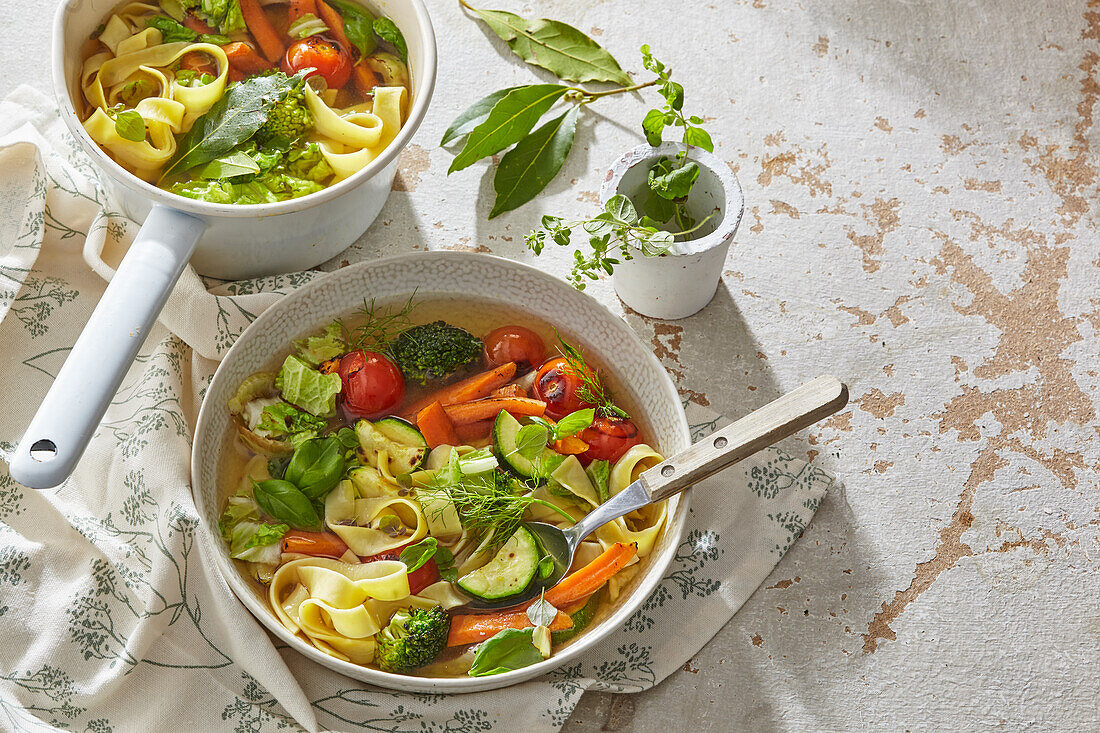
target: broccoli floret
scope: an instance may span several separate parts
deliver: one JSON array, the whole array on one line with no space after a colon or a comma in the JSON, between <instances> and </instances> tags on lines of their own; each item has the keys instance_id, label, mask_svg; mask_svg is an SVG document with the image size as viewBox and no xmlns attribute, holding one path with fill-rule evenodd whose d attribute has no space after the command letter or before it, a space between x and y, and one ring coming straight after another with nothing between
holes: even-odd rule
<instances>
[{"instance_id":1,"label":"broccoli floret","mask_svg":"<svg viewBox=\"0 0 1100 733\"><path fill-rule=\"evenodd\" d=\"M401 610L395 613L388 625L376 634L375 662L383 671L397 673L409 673L432 662L446 648L450 627L450 617L442 607L436 606L426 609Z\"/></svg>"},{"instance_id":2,"label":"broccoli floret","mask_svg":"<svg viewBox=\"0 0 1100 733\"><path fill-rule=\"evenodd\" d=\"M313 116L305 102L304 84L299 87L290 91L283 100L277 103L268 114L267 120L257 133L258 139L263 140L277 137L292 141L302 136L313 128Z\"/></svg>"},{"instance_id":3,"label":"broccoli floret","mask_svg":"<svg viewBox=\"0 0 1100 733\"><path fill-rule=\"evenodd\" d=\"M459 370L480 357L483 348L482 341L471 333L442 321L435 322L410 328L401 333L390 347L392 355L406 377L424 384L431 380L441 379Z\"/></svg>"}]
</instances>

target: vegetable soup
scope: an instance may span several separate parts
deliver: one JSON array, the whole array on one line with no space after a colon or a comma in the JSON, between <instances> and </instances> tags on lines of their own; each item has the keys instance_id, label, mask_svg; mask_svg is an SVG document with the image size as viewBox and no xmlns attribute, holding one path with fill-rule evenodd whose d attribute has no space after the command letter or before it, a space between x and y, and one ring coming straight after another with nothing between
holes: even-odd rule
<instances>
[{"instance_id":1,"label":"vegetable soup","mask_svg":"<svg viewBox=\"0 0 1100 733\"><path fill-rule=\"evenodd\" d=\"M489 305L418 300L414 297L388 306L366 303L360 313L288 346L267 371L246 378L229 404L240 450L221 471L227 495L220 531L237 566L262 587L274 614L287 629L330 656L394 673L424 676L487 676L539 663L590 625L621 593L653 549L667 521L665 503L651 505L603 526L583 542L566 577L523 606L489 613L468 608L471 600L500 601L541 585L556 569L525 522L540 521L567 528L663 459L610 389L613 380L548 324Z\"/></svg>"},{"instance_id":2,"label":"vegetable soup","mask_svg":"<svg viewBox=\"0 0 1100 733\"><path fill-rule=\"evenodd\" d=\"M405 120L410 91L406 43L395 23L350 0L295 0L263 4L258 0L160 0L156 2L127 2L117 6L86 44L80 82L83 105L77 105L86 132L105 152L134 175L178 195L219 204L260 204L287 200L317 192L356 173L381 153L397 135Z\"/></svg>"}]
</instances>

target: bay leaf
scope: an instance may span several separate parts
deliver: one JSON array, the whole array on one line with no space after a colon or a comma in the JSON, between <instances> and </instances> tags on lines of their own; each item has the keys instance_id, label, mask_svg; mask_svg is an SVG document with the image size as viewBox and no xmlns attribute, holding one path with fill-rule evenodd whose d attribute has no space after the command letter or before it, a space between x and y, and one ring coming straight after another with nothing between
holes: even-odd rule
<instances>
[{"instance_id":1,"label":"bay leaf","mask_svg":"<svg viewBox=\"0 0 1100 733\"><path fill-rule=\"evenodd\" d=\"M440 145L445 146L465 136L484 121L493 107L507 94L519 87L511 87L494 92L479 100L473 104L453 120L451 124L445 132Z\"/></svg>"},{"instance_id":2,"label":"bay leaf","mask_svg":"<svg viewBox=\"0 0 1100 733\"><path fill-rule=\"evenodd\" d=\"M610 53L592 39L574 27L559 21L544 19L530 20L509 12L468 7L475 13L518 55L528 63L548 70L561 79L578 82L601 81L627 86L634 83Z\"/></svg>"},{"instance_id":3,"label":"bay leaf","mask_svg":"<svg viewBox=\"0 0 1100 733\"><path fill-rule=\"evenodd\" d=\"M517 87L501 98L492 108L484 121L469 133L464 146L453 160L448 173L464 169L482 158L492 155L517 142L527 135L541 116L569 89L565 86L553 84L540 84Z\"/></svg>"},{"instance_id":4,"label":"bay leaf","mask_svg":"<svg viewBox=\"0 0 1100 733\"><path fill-rule=\"evenodd\" d=\"M497 196L489 218L514 209L534 198L557 175L570 151L574 138L579 107L574 106L562 115L546 123L522 140L502 157L494 178L494 186Z\"/></svg>"},{"instance_id":5,"label":"bay leaf","mask_svg":"<svg viewBox=\"0 0 1100 733\"><path fill-rule=\"evenodd\" d=\"M256 133L265 122L271 109L304 79L304 71L290 78L279 72L270 75L250 77L229 88L215 104L195 121L190 131L179 141L177 152L162 173L162 179L170 174L183 172L221 157Z\"/></svg>"}]
</instances>

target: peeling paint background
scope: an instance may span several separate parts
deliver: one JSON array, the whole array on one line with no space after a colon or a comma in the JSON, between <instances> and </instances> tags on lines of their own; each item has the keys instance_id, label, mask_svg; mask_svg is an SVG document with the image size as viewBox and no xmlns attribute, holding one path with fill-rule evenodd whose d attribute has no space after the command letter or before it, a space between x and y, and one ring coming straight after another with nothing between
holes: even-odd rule
<instances>
[{"instance_id":1,"label":"peeling paint background","mask_svg":"<svg viewBox=\"0 0 1100 733\"><path fill-rule=\"evenodd\" d=\"M488 6L564 20L592 34L631 71L641 69L636 47L647 41L686 87L688 112L706 117L717 149L744 185L747 210L715 301L691 320L664 322L623 314L663 361L687 397L730 416L742 414L824 371L847 380L854 400L846 411L786 446L842 477L799 542L730 624L676 676L638 696L586 695L566 731L702 729L1088 729L1100 726L1100 579L1100 506L1096 425L1100 315L1096 156L1100 5L1091 2L723 2L711 4L559 0L539 3L497 2ZM639 120L656 95L605 98L581 115L574 152L543 198L488 223L493 177L483 164L447 177L451 154L435 144L460 109L494 89L550 78L522 63L450 1L429 0L440 45L440 72L430 116L402 158L394 194L376 223L339 262L419 249L470 249L531 261L522 237L544 214L595 214L599 182L612 159L641 141ZM48 91L49 28L53 5L18 0L11 19L22 40L0 47L0 96L24 81ZM568 252L544 254L539 265L565 276ZM589 291L618 312L623 310L606 280Z\"/></svg>"}]
</instances>

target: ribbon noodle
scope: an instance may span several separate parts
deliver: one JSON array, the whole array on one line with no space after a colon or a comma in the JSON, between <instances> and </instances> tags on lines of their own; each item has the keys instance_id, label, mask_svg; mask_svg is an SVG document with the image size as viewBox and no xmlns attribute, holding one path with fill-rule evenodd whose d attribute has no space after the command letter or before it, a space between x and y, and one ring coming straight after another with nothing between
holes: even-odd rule
<instances>
[{"instance_id":1,"label":"ribbon noodle","mask_svg":"<svg viewBox=\"0 0 1100 733\"><path fill-rule=\"evenodd\" d=\"M372 111L355 110L341 116L324 102L310 86L306 85L306 103L314 117L315 131L318 135L322 153L335 172L337 182L359 171L377 157L394 138L402 126L407 94L405 87L375 87Z\"/></svg>"},{"instance_id":2,"label":"ribbon noodle","mask_svg":"<svg viewBox=\"0 0 1100 733\"><path fill-rule=\"evenodd\" d=\"M355 483L345 480L330 492L325 501L325 519L327 526L343 540L354 553L362 557L369 557L411 543L417 542L428 534L428 525L419 502L404 497L388 495L378 496L362 496Z\"/></svg>"}]
</instances>

